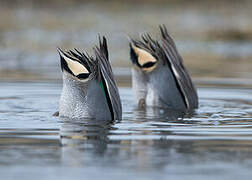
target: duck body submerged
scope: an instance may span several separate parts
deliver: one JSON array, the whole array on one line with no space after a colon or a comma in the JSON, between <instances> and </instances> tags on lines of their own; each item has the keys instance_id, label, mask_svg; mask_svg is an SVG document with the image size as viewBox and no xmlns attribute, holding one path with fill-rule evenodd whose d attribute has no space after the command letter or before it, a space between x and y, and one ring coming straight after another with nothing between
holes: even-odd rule
<instances>
[{"instance_id":1,"label":"duck body submerged","mask_svg":"<svg viewBox=\"0 0 252 180\"><path fill-rule=\"evenodd\" d=\"M83 53L82 53L75 49L75 51L63 51L59 48L59 52L61 60L61 67L63 74L63 87L60 99L59 106L59 117L76 118L83 118L101 120L120 120L122 115L122 111L121 102L119 94L118 89L115 82L112 70L108 57L107 43L105 37L103 37L103 42L100 41L100 47L96 46L94 49L95 53L95 57L92 57Z\"/></svg>"},{"instance_id":2,"label":"duck body submerged","mask_svg":"<svg viewBox=\"0 0 252 180\"><path fill-rule=\"evenodd\" d=\"M198 107L198 99L197 92L188 73L183 64L182 57L179 55L174 42L164 26L160 26L161 33L162 37L160 41L153 40L149 34L142 35L142 40L132 40L130 44L130 52L131 60L133 65L132 70L132 83L133 91L135 95L135 99L138 104L138 108L142 108L148 106L163 108L186 111L190 111Z\"/></svg>"}]
</instances>

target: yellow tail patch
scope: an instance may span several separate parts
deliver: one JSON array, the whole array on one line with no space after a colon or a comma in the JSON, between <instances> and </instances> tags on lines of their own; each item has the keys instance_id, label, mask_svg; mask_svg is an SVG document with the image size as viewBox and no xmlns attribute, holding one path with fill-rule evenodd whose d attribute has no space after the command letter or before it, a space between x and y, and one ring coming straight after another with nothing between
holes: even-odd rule
<instances>
[{"instance_id":1,"label":"yellow tail patch","mask_svg":"<svg viewBox=\"0 0 252 180\"><path fill-rule=\"evenodd\" d=\"M138 58L138 62L141 66L149 62L157 62L157 61L151 54L144 50L137 47L133 45L132 46L132 47L136 54Z\"/></svg>"},{"instance_id":2,"label":"yellow tail patch","mask_svg":"<svg viewBox=\"0 0 252 180\"><path fill-rule=\"evenodd\" d=\"M60 52L62 57L63 57L67 64L69 68L75 76L76 76L83 73L89 73L89 72L82 64L67 57L62 53Z\"/></svg>"}]
</instances>

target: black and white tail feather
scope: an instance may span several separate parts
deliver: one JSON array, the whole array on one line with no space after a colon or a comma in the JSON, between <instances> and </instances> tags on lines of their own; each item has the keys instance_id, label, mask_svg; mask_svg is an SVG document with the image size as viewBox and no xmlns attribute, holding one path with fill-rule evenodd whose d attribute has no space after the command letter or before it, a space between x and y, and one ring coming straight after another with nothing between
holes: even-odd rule
<instances>
[{"instance_id":1,"label":"black and white tail feather","mask_svg":"<svg viewBox=\"0 0 252 180\"><path fill-rule=\"evenodd\" d=\"M72 71L69 67L67 63L66 62L65 58L68 58L74 62L77 62L85 67L89 73L90 74L89 79L96 78L97 76L98 69L97 64L97 60L87 54L88 53L81 52L75 48L74 50L65 51L61 50L63 49L57 48L60 56L61 58L61 67L62 71L66 71L72 75L75 76ZM64 56L66 57L63 57ZM77 77L78 79L78 76Z\"/></svg>"}]
</instances>

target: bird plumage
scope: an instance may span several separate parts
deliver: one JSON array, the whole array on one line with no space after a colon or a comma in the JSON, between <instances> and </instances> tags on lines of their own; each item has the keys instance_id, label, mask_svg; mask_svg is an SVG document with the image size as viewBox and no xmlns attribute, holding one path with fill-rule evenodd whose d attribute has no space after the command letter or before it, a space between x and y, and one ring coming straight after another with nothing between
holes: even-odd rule
<instances>
[{"instance_id":1,"label":"bird plumage","mask_svg":"<svg viewBox=\"0 0 252 180\"><path fill-rule=\"evenodd\" d=\"M154 40L149 34L145 34L141 36L141 40L131 40L130 47L130 52L131 58L133 65L133 88L135 92L137 100L146 99L148 106L148 100L150 105L178 109L182 109L191 110L198 107L198 98L196 90L193 84L189 74L183 64L182 58L178 52L175 44L173 40L169 34L165 26L160 26L161 36L161 40ZM143 58L143 54L139 56L139 48L145 54L149 53L149 56L145 55L146 59L144 60L145 66L138 61L144 61L139 57ZM153 58L156 60L155 62Z\"/></svg>"},{"instance_id":2,"label":"bird plumage","mask_svg":"<svg viewBox=\"0 0 252 180\"><path fill-rule=\"evenodd\" d=\"M112 70L108 57L107 41L105 37L103 37L102 41L99 37L99 46L95 46L94 50L95 54L94 58L86 53L82 53L76 49L75 50L65 51L58 49L60 55L61 61L61 68L63 72L63 88L60 100L59 111L59 116L74 118L88 118L113 120L117 120L121 119L122 113L121 103L119 94L118 89L115 82Z\"/></svg>"}]
</instances>

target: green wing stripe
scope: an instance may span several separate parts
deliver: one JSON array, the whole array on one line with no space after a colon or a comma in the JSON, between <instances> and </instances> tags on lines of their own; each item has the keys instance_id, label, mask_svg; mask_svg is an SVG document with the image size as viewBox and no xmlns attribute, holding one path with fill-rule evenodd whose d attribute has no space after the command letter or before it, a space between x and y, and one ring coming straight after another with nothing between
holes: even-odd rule
<instances>
[{"instance_id":1,"label":"green wing stripe","mask_svg":"<svg viewBox=\"0 0 252 180\"><path fill-rule=\"evenodd\" d=\"M105 96L106 96L104 86L102 80L100 83L100 87L102 90Z\"/></svg>"}]
</instances>

